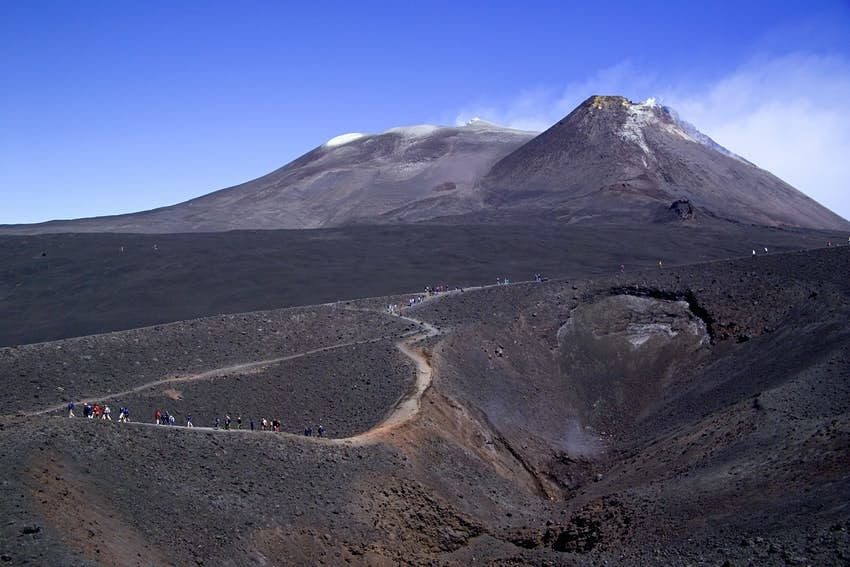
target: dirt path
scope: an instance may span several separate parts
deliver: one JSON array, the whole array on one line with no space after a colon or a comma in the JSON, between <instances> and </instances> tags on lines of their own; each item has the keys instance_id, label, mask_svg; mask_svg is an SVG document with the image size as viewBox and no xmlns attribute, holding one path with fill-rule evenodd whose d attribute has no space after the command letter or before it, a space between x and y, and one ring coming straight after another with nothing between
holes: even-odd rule
<instances>
[{"instance_id":1,"label":"dirt path","mask_svg":"<svg viewBox=\"0 0 850 567\"><path fill-rule=\"evenodd\" d=\"M404 315L387 315L408 321L420 327L422 331L413 333L395 344L400 352L416 363L417 375L412 392L402 398L381 422L364 432L351 437L326 439L312 438L310 440L331 444L367 444L376 442L386 433L413 418L419 411L422 396L431 383L432 375L431 367L423 353L412 345L422 340L438 335L441 331L436 327L426 322ZM176 384L203 380L226 375L230 373L258 368L314 354L355 345L367 344L385 340L386 336L372 339L342 343L281 357L220 367L199 373L170 377L149 382L123 391L84 398L76 403L81 404L107 401L169 384ZM180 426L169 428L185 431L232 433L253 433L249 430L233 430L215 429L208 427L195 427L189 428ZM24 416L37 416L64 410L68 406L64 403L29 412L23 412ZM167 427L145 422L132 422L127 425L158 427ZM286 436L301 437L296 434L279 433Z\"/></svg>"},{"instance_id":2,"label":"dirt path","mask_svg":"<svg viewBox=\"0 0 850 567\"><path fill-rule=\"evenodd\" d=\"M352 346L372 343L384 340L388 337L380 337L359 341L355 341L336 344L281 357L231 365L193 374L174 376L153 381L122 391L86 397L74 403L81 404L106 401L156 388L162 385L183 383L203 380L228 374L234 372L257 369L278 363L332 350ZM36 416L67 409L67 404L63 403L30 412L21 412L26 416Z\"/></svg>"}]
</instances>

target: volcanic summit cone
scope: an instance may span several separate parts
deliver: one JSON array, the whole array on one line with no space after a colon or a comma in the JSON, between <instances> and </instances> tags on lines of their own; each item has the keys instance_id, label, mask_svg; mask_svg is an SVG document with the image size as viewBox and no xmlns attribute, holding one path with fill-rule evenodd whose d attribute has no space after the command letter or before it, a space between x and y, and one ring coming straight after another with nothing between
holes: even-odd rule
<instances>
[{"instance_id":1,"label":"volcanic summit cone","mask_svg":"<svg viewBox=\"0 0 850 567\"><path fill-rule=\"evenodd\" d=\"M512 210L554 209L560 220L627 215L633 218L657 219L661 211L674 207L675 201L687 201L698 211L730 220L761 225L824 228L848 228L846 221L783 181L720 146L689 124L679 120L675 112L652 101L633 103L621 96L592 96L565 118L497 163L481 182L486 203L494 207Z\"/></svg>"}]
</instances>

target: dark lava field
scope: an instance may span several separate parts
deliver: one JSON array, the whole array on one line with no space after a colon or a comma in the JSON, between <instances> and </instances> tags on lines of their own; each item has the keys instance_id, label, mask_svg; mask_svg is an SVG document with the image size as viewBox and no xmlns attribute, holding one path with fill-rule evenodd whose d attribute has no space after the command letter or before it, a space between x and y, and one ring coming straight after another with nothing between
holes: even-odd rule
<instances>
[{"instance_id":1,"label":"dark lava field","mask_svg":"<svg viewBox=\"0 0 850 567\"><path fill-rule=\"evenodd\" d=\"M467 286L494 283L497 276L515 281L530 280L536 272L552 278L591 277L618 272L621 263L628 272L656 266L660 259L668 266L749 255L753 248L778 252L826 246L826 242L847 242L844 232L770 228L715 220L705 216L691 222L634 223L622 219L565 226L536 219L523 225L476 225L357 227L315 230L239 231L218 233L155 235L131 234L54 234L23 236L0 236L0 346L33 343L222 314L314 304L421 290L427 285Z\"/></svg>"},{"instance_id":2,"label":"dark lava field","mask_svg":"<svg viewBox=\"0 0 850 567\"><path fill-rule=\"evenodd\" d=\"M369 247L357 238L358 230L163 236L77 235L3 238L3 344L0 357L4 404L0 425L0 466L2 470L0 561L13 565L516 565L844 565L850 562L850 246L821 248L834 234L737 226L722 229L679 227L591 230L540 226L537 240L518 229L439 227L368 230ZM427 283L465 286L403 309L403 318L385 312L385 304L405 302ZM113 422L81 418L83 401L112 406ZM249 418L280 418L282 432L246 431ZM221 431L206 426L226 414L243 417L243 430ZM526 280L536 271L554 278L546 282L492 286L497 275ZM328 250L326 266L301 273L297 259ZM175 414L177 427L153 425L157 408ZM515 238L533 249L527 254L500 254ZM321 423L328 435L322 439L300 433ZM122 406L131 408L131 424L113 421ZM748 257L755 246L769 246L770 254ZM67 418L67 401L75 401L77 418ZM183 427L187 412L195 415L195 429Z\"/></svg>"}]
</instances>

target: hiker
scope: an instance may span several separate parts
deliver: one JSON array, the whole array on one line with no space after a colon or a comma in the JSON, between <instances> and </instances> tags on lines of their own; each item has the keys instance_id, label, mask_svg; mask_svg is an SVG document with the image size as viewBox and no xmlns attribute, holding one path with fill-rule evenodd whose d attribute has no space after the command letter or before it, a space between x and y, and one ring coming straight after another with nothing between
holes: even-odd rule
<instances>
[{"instance_id":1,"label":"hiker","mask_svg":"<svg viewBox=\"0 0 850 567\"><path fill-rule=\"evenodd\" d=\"M225 430L229 430L230 428L231 419L228 413L227 415L226 413L224 421L225 423Z\"/></svg>"},{"instance_id":2,"label":"hiker","mask_svg":"<svg viewBox=\"0 0 850 567\"><path fill-rule=\"evenodd\" d=\"M764 247L764 252L766 256L768 253L768 248L766 247Z\"/></svg>"},{"instance_id":3,"label":"hiker","mask_svg":"<svg viewBox=\"0 0 850 567\"><path fill-rule=\"evenodd\" d=\"M104 406L102 417L103 420L112 420L111 415L111 410L108 406Z\"/></svg>"},{"instance_id":4,"label":"hiker","mask_svg":"<svg viewBox=\"0 0 850 567\"><path fill-rule=\"evenodd\" d=\"M158 425L160 425L162 420L162 415L160 411L158 409L155 413L155 423Z\"/></svg>"},{"instance_id":5,"label":"hiker","mask_svg":"<svg viewBox=\"0 0 850 567\"><path fill-rule=\"evenodd\" d=\"M253 431L254 431L255 427L254 419L252 416L250 419L250 430Z\"/></svg>"},{"instance_id":6,"label":"hiker","mask_svg":"<svg viewBox=\"0 0 850 567\"><path fill-rule=\"evenodd\" d=\"M192 415L188 413L186 418L187 422L186 426L187 428L191 428L194 427L192 421Z\"/></svg>"},{"instance_id":7,"label":"hiker","mask_svg":"<svg viewBox=\"0 0 850 567\"><path fill-rule=\"evenodd\" d=\"M101 410L100 406L96 404L95 403L93 410L93 417L96 418L100 418Z\"/></svg>"},{"instance_id":8,"label":"hiker","mask_svg":"<svg viewBox=\"0 0 850 567\"><path fill-rule=\"evenodd\" d=\"M71 418L75 417L74 411L74 403L69 401L68 406L68 417Z\"/></svg>"},{"instance_id":9,"label":"hiker","mask_svg":"<svg viewBox=\"0 0 850 567\"><path fill-rule=\"evenodd\" d=\"M619 268L620 272L620 273L624 273L624 266L622 263Z\"/></svg>"},{"instance_id":10,"label":"hiker","mask_svg":"<svg viewBox=\"0 0 850 567\"><path fill-rule=\"evenodd\" d=\"M175 417L173 414L169 414L168 418L169 422L168 424L172 426L175 425L176 418Z\"/></svg>"},{"instance_id":11,"label":"hiker","mask_svg":"<svg viewBox=\"0 0 850 567\"><path fill-rule=\"evenodd\" d=\"M239 416L237 416L237 429L241 431L242 421L241 415Z\"/></svg>"},{"instance_id":12,"label":"hiker","mask_svg":"<svg viewBox=\"0 0 850 567\"><path fill-rule=\"evenodd\" d=\"M214 427L215 429L219 429L220 425L220 418L218 417L216 417L214 423Z\"/></svg>"},{"instance_id":13,"label":"hiker","mask_svg":"<svg viewBox=\"0 0 850 567\"><path fill-rule=\"evenodd\" d=\"M755 256L757 255L755 249L753 249L752 252L752 256L756 257Z\"/></svg>"},{"instance_id":14,"label":"hiker","mask_svg":"<svg viewBox=\"0 0 850 567\"><path fill-rule=\"evenodd\" d=\"M662 260L659 260L658 263L658 268L661 269L663 268Z\"/></svg>"},{"instance_id":15,"label":"hiker","mask_svg":"<svg viewBox=\"0 0 850 567\"><path fill-rule=\"evenodd\" d=\"M322 425L320 424L317 429L318 438L319 437L323 437L324 435L324 429Z\"/></svg>"},{"instance_id":16,"label":"hiker","mask_svg":"<svg viewBox=\"0 0 850 567\"><path fill-rule=\"evenodd\" d=\"M84 417L91 419L92 417L92 408L90 404L86 403L84 406Z\"/></svg>"}]
</instances>

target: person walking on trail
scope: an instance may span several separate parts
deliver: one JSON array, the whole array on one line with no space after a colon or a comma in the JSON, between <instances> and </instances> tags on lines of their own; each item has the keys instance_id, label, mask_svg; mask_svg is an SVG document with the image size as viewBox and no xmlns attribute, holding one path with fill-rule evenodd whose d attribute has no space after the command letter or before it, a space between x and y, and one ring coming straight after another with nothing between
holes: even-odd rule
<instances>
[{"instance_id":1,"label":"person walking on trail","mask_svg":"<svg viewBox=\"0 0 850 567\"><path fill-rule=\"evenodd\" d=\"M74 404L73 402L69 402L67 408L68 406L68 417L71 418L75 417L74 411Z\"/></svg>"},{"instance_id":2,"label":"person walking on trail","mask_svg":"<svg viewBox=\"0 0 850 567\"><path fill-rule=\"evenodd\" d=\"M95 403L93 410L93 417L96 418L100 418L101 410L100 406L96 404Z\"/></svg>"},{"instance_id":3,"label":"person walking on trail","mask_svg":"<svg viewBox=\"0 0 850 567\"><path fill-rule=\"evenodd\" d=\"M255 427L254 419L252 416L250 419L250 430L253 431L254 431Z\"/></svg>"},{"instance_id":4,"label":"person walking on trail","mask_svg":"<svg viewBox=\"0 0 850 567\"><path fill-rule=\"evenodd\" d=\"M659 260L658 263L658 268L661 269L663 268L663 265L662 260Z\"/></svg>"},{"instance_id":5,"label":"person walking on trail","mask_svg":"<svg viewBox=\"0 0 850 567\"><path fill-rule=\"evenodd\" d=\"M214 427L215 429L219 429L220 425L220 418L218 417L216 417L214 423Z\"/></svg>"},{"instance_id":6,"label":"person walking on trail","mask_svg":"<svg viewBox=\"0 0 850 567\"><path fill-rule=\"evenodd\" d=\"M755 256L757 255L755 249L753 249L752 252L752 256L756 257Z\"/></svg>"},{"instance_id":7,"label":"person walking on trail","mask_svg":"<svg viewBox=\"0 0 850 567\"><path fill-rule=\"evenodd\" d=\"M155 413L155 423L158 425L160 425L162 420L162 415L160 411L158 409Z\"/></svg>"},{"instance_id":8,"label":"person walking on trail","mask_svg":"<svg viewBox=\"0 0 850 567\"><path fill-rule=\"evenodd\" d=\"M230 428L231 419L228 413L227 415L226 413L224 422L225 424L225 430L229 430Z\"/></svg>"},{"instance_id":9,"label":"person walking on trail","mask_svg":"<svg viewBox=\"0 0 850 567\"><path fill-rule=\"evenodd\" d=\"M169 422L167 423L171 426L174 426L175 424L176 419L174 415L173 414L169 414L168 418Z\"/></svg>"},{"instance_id":10,"label":"person walking on trail","mask_svg":"<svg viewBox=\"0 0 850 567\"><path fill-rule=\"evenodd\" d=\"M192 415L188 413L186 418L187 422L186 426L187 428L191 428L194 427L192 421Z\"/></svg>"},{"instance_id":11,"label":"person walking on trail","mask_svg":"<svg viewBox=\"0 0 850 567\"><path fill-rule=\"evenodd\" d=\"M317 428L317 433L318 437L323 437L324 435L324 429L322 425L320 423Z\"/></svg>"},{"instance_id":12,"label":"person walking on trail","mask_svg":"<svg viewBox=\"0 0 850 567\"><path fill-rule=\"evenodd\" d=\"M111 410L109 406L104 406L102 419L105 420L112 420L111 415Z\"/></svg>"},{"instance_id":13,"label":"person walking on trail","mask_svg":"<svg viewBox=\"0 0 850 567\"><path fill-rule=\"evenodd\" d=\"M768 253L768 248L766 247L764 247L764 252L766 256Z\"/></svg>"},{"instance_id":14,"label":"person walking on trail","mask_svg":"<svg viewBox=\"0 0 850 567\"><path fill-rule=\"evenodd\" d=\"M237 429L240 430L241 430L242 424L242 420L241 415L239 416L237 416Z\"/></svg>"}]
</instances>

